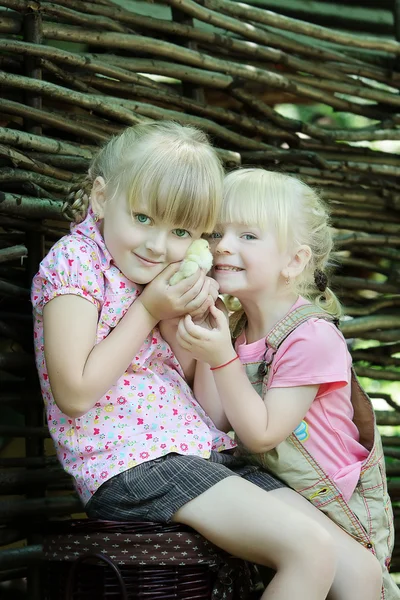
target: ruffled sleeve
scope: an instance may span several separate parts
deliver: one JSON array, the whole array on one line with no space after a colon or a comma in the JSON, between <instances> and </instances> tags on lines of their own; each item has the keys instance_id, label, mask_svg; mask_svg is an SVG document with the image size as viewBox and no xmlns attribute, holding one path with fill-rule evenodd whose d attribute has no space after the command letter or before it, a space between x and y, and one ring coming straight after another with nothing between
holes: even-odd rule
<instances>
[{"instance_id":1,"label":"ruffled sleeve","mask_svg":"<svg viewBox=\"0 0 400 600\"><path fill-rule=\"evenodd\" d=\"M61 295L77 295L91 302L100 310L104 299L104 280L99 253L96 243L87 238L69 234L60 239L53 247L41 263L38 272L33 280L31 298L34 309L40 315L45 305L54 298Z\"/></svg>"}]
</instances>

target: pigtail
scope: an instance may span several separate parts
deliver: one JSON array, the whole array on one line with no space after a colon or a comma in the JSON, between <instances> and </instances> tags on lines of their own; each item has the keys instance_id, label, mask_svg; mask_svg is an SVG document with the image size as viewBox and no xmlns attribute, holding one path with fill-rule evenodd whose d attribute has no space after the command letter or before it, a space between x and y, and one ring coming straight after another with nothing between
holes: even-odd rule
<instances>
[{"instance_id":1,"label":"pigtail","mask_svg":"<svg viewBox=\"0 0 400 600\"><path fill-rule=\"evenodd\" d=\"M320 308L337 319L340 319L343 313L341 304L339 300L332 290L328 286L323 293L319 293L313 298L313 302Z\"/></svg>"},{"instance_id":2,"label":"pigtail","mask_svg":"<svg viewBox=\"0 0 400 600\"><path fill-rule=\"evenodd\" d=\"M112 175L117 169L118 164L121 162L121 158L124 154L123 149L123 145L126 139L130 139L130 132L135 128L127 128L119 136L114 136L101 147L97 153L92 159L89 169L85 176L79 181L72 184L66 200L63 205L62 210L63 214L68 220L76 223L80 223L86 218L89 206L92 187L96 177L101 176L107 181L111 180Z\"/></svg>"},{"instance_id":3,"label":"pigtail","mask_svg":"<svg viewBox=\"0 0 400 600\"><path fill-rule=\"evenodd\" d=\"M301 293L321 309L336 319L340 319L343 313L341 303L329 285L330 260L334 245L329 211L328 207L316 190L301 182L302 213L300 219L303 223L303 230L301 239L310 246L312 253L310 262L300 278L299 284Z\"/></svg>"},{"instance_id":4,"label":"pigtail","mask_svg":"<svg viewBox=\"0 0 400 600\"><path fill-rule=\"evenodd\" d=\"M328 245L325 248L325 254L317 256L317 253L313 256L310 265L312 269L316 266L313 273L313 278L306 274L310 272L309 268L305 270L303 279L299 283L300 293L311 301L318 307L336 319L340 319L343 313L342 305L335 294L329 286L329 279L326 273L326 264L331 252L332 244L327 240L328 232L326 232L326 236L321 236L322 242L319 246L315 245L315 250L323 248L322 243Z\"/></svg>"},{"instance_id":5,"label":"pigtail","mask_svg":"<svg viewBox=\"0 0 400 600\"><path fill-rule=\"evenodd\" d=\"M93 183L89 172L84 178L84 179L71 185L69 193L66 200L63 205L62 210L65 217L70 221L78 223L82 222L86 217L89 205L90 195Z\"/></svg>"}]
</instances>

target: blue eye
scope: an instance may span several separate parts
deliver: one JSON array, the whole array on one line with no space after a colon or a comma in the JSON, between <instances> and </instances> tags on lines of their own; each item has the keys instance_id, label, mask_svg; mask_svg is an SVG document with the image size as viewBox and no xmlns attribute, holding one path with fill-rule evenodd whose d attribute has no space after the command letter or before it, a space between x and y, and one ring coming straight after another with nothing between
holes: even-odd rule
<instances>
[{"instance_id":1,"label":"blue eye","mask_svg":"<svg viewBox=\"0 0 400 600\"><path fill-rule=\"evenodd\" d=\"M242 236L241 237L246 240L248 240L248 241L257 239L257 237L253 234L242 234Z\"/></svg>"},{"instance_id":2,"label":"blue eye","mask_svg":"<svg viewBox=\"0 0 400 600\"><path fill-rule=\"evenodd\" d=\"M173 232L176 236L180 238L184 238L191 237L191 234L187 230L179 228L177 228L173 230Z\"/></svg>"},{"instance_id":3,"label":"blue eye","mask_svg":"<svg viewBox=\"0 0 400 600\"><path fill-rule=\"evenodd\" d=\"M218 232L215 231L207 235L207 237L212 241L215 240L220 239L222 238L222 234Z\"/></svg>"},{"instance_id":4,"label":"blue eye","mask_svg":"<svg viewBox=\"0 0 400 600\"><path fill-rule=\"evenodd\" d=\"M149 224L151 221L150 217L147 216L147 215L139 213L135 213L137 214L134 214L134 219L138 222L142 224Z\"/></svg>"}]
</instances>

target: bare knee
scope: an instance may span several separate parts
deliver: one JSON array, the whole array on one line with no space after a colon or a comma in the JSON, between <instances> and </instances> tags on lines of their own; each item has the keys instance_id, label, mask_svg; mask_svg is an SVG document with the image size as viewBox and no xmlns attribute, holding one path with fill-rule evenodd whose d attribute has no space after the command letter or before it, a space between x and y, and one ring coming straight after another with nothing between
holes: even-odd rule
<instances>
[{"instance_id":1,"label":"bare knee","mask_svg":"<svg viewBox=\"0 0 400 600\"><path fill-rule=\"evenodd\" d=\"M345 552L340 554L334 583L328 596L328 600L378 600L381 598L382 580L382 570L379 562L374 555L357 543L357 547L350 552Z\"/></svg>"},{"instance_id":2,"label":"bare knee","mask_svg":"<svg viewBox=\"0 0 400 600\"><path fill-rule=\"evenodd\" d=\"M275 569L282 574L287 574L289 579L316 582L318 589L328 589L333 579L336 565L334 545L330 535L322 526L300 512L246 481L239 478L231 477L220 482L179 509L172 519L191 526L213 543L234 555Z\"/></svg>"},{"instance_id":3,"label":"bare knee","mask_svg":"<svg viewBox=\"0 0 400 600\"><path fill-rule=\"evenodd\" d=\"M311 520L305 518L304 522L299 522L293 534L291 551L289 552L290 560L300 565L303 570L313 572L316 579L326 580L329 579L333 580L336 569L337 558L335 545L332 537L323 527Z\"/></svg>"},{"instance_id":4,"label":"bare knee","mask_svg":"<svg viewBox=\"0 0 400 600\"><path fill-rule=\"evenodd\" d=\"M380 591L382 587L383 582L382 571L381 565L376 557L372 553L368 553L368 555L363 557L362 573L367 587L372 591L371 597L375 597L374 596L373 590L376 590L376 598L380 598Z\"/></svg>"}]
</instances>

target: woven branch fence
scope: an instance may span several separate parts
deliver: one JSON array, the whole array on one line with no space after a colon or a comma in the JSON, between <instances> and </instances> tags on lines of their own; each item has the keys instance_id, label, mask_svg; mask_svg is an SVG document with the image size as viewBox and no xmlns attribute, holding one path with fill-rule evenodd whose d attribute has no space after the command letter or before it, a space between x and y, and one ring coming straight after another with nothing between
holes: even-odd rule
<instances>
[{"instance_id":1,"label":"woven branch fence","mask_svg":"<svg viewBox=\"0 0 400 600\"><path fill-rule=\"evenodd\" d=\"M29 302L30 281L44 253L69 228L61 209L69 188L81 179L98 145L128 125L150 120L170 119L198 126L210 135L228 169L241 164L260 165L296 174L308 183L318 187L331 208L336 240L335 268L331 282L346 307L342 330L351 343L357 373L372 380L371 395L387 403L376 413L380 426L400 426L400 409L388 384L400 380L400 158L393 148L400 149L400 0L382 2L381 11L373 14L374 3L337 0L335 14L327 19L327 3L320 2L313 17L299 0L254 0L248 5L230 0L167 0L162 3L127 3L119 6L110 0L41 2L34 0L0 0L0 308L0 434L4 447L0 457L0 582L28 576L28 598L41 599L37 563L41 555L41 532L47 519L83 512L70 483L58 465L48 438L33 358L31 310ZM389 487L400 526L400 437L387 427L382 430L388 461ZM277 103L305 107L324 107L320 119L291 118L276 109ZM329 116L329 106L333 115L347 115L355 125L339 128ZM400 572L400 544L396 546L392 570Z\"/></svg>"}]
</instances>

